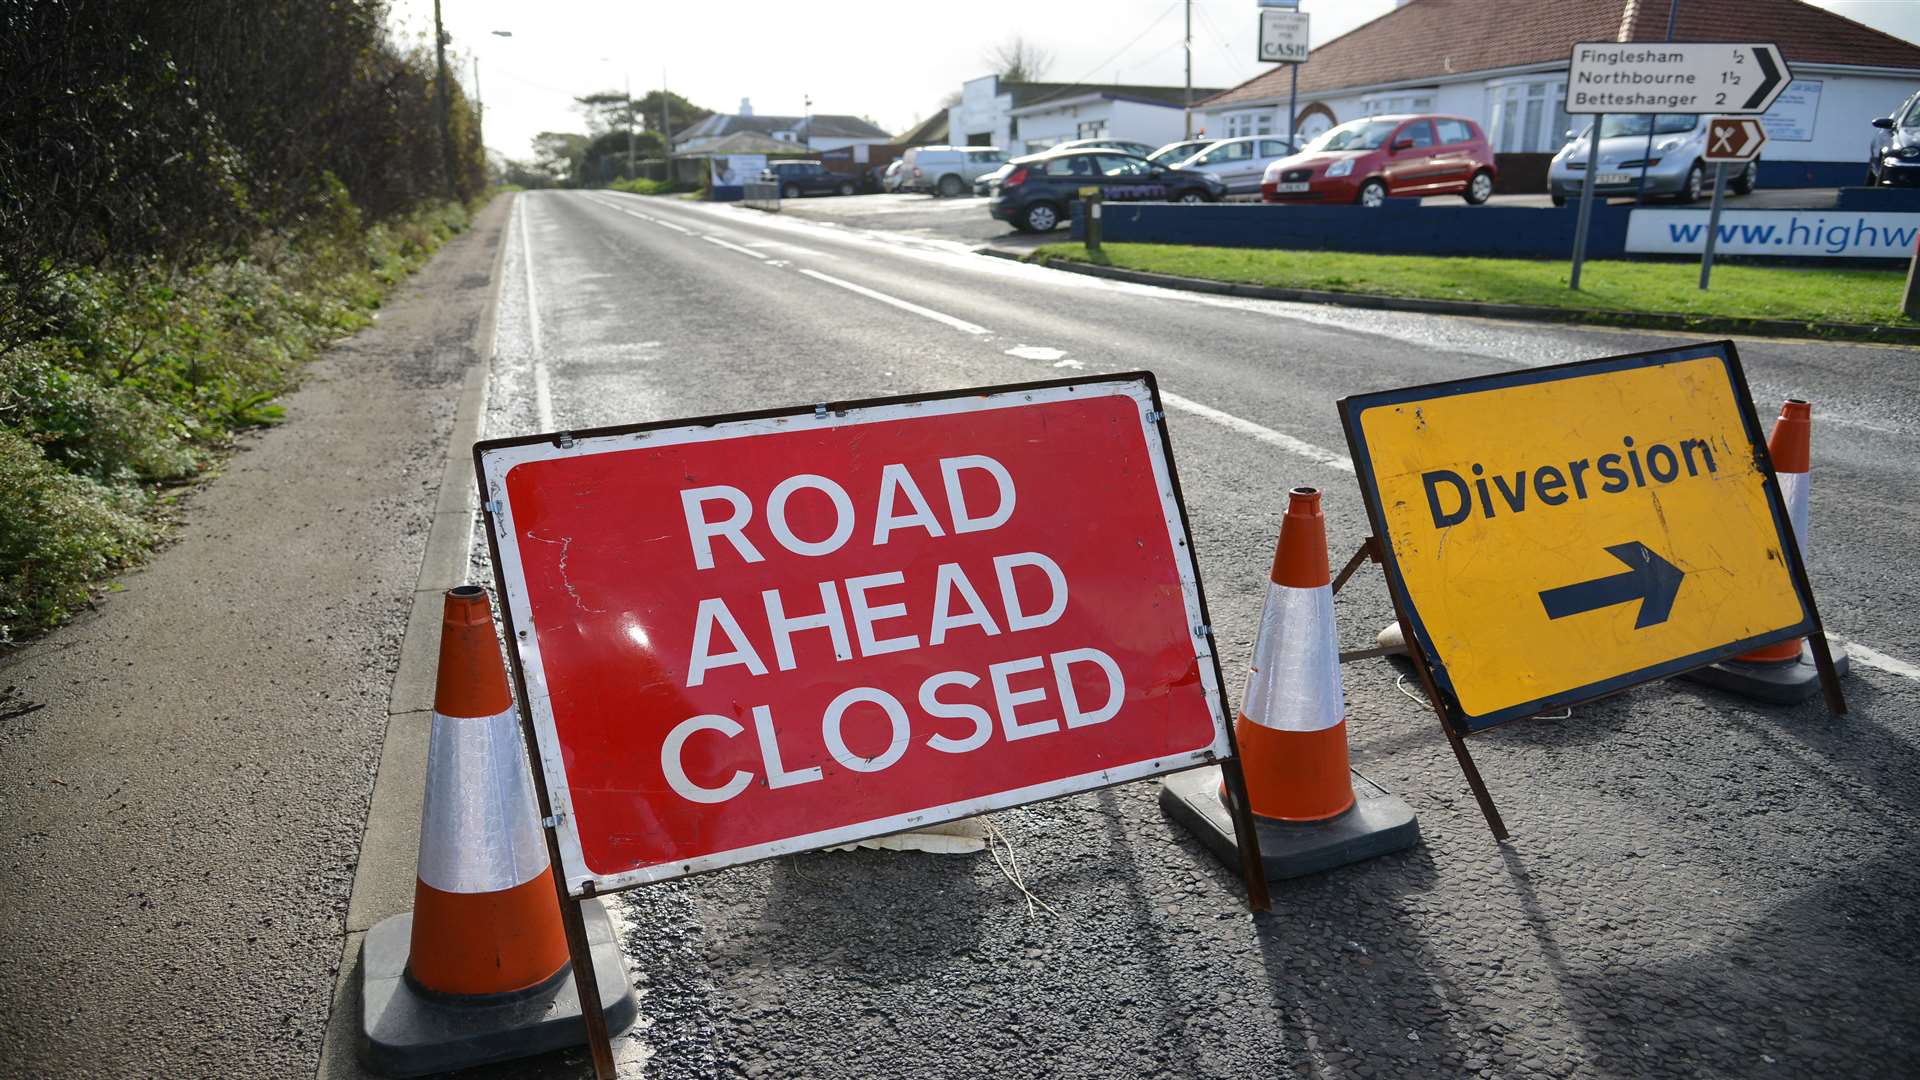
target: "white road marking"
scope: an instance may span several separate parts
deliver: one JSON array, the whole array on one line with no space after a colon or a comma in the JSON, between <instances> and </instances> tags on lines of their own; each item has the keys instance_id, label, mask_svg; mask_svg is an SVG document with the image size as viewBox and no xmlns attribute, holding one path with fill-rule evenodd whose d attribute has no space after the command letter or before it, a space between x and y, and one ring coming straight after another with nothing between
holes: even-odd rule
<instances>
[{"instance_id":1,"label":"white road marking","mask_svg":"<svg viewBox=\"0 0 1920 1080\"><path fill-rule=\"evenodd\" d=\"M1168 406L1208 420L1234 431L1319 464L1348 473L1354 473L1354 466L1350 458L1180 396L1163 390L1160 395L1162 402Z\"/></svg>"},{"instance_id":2,"label":"white road marking","mask_svg":"<svg viewBox=\"0 0 1920 1080\"><path fill-rule=\"evenodd\" d=\"M535 389L536 421L542 431L552 431L555 427L549 376L540 348L540 334L532 252L527 224L527 201L524 197L516 202L519 213L519 228L526 287L530 353Z\"/></svg>"},{"instance_id":3,"label":"white road marking","mask_svg":"<svg viewBox=\"0 0 1920 1080\"><path fill-rule=\"evenodd\" d=\"M702 235L699 239L748 256L761 261L766 261L766 256L749 248L709 235Z\"/></svg>"},{"instance_id":4,"label":"white road marking","mask_svg":"<svg viewBox=\"0 0 1920 1080\"><path fill-rule=\"evenodd\" d=\"M987 328L865 287L860 285L813 270L802 268L799 273L935 321L970 334L983 335L991 333Z\"/></svg>"},{"instance_id":5,"label":"white road marking","mask_svg":"<svg viewBox=\"0 0 1920 1080\"><path fill-rule=\"evenodd\" d=\"M1853 660L1866 666L1895 675L1912 679L1920 679L1920 668L1855 642L1844 643L1847 655Z\"/></svg>"},{"instance_id":6,"label":"white road marking","mask_svg":"<svg viewBox=\"0 0 1920 1080\"><path fill-rule=\"evenodd\" d=\"M1042 346L1031 346L1022 344L1004 351L1006 355L1032 360L1045 361L1058 360L1066 356L1066 351L1057 348Z\"/></svg>"}]
</instances>

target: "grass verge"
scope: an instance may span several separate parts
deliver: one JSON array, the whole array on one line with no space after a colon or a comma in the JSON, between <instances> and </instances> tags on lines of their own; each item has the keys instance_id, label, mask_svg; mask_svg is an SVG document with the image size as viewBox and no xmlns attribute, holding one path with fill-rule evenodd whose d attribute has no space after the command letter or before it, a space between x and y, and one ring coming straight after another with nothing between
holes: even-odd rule
<instances>
[{"instance_id":1,"label":"grass verge","mask_svg":"<svg viewBox=\"0 0 1920 1080\"><path fill-rule=\"evenodd\" d=\"M1569 266L1563 262L1110 243L1091 258L1082 244L1042 245L1029 257L1037 261L1056 259L1219 281L1319 291L1556 308L1604 322L1623 322L1619 316L1646 313L1713 319L1762 319L1869 326L1920 327L1899 312L1904 275L1895 270L1854 270L1716 265L1710 291L1698 290L1698 264L1601 261L1586 263L1580 293L1568 289Z\"/></svg>"},{"instance_id":2,"label":"grass verge","mask_svg":"<svg viewBox=\"0 0 1920 1080\"><path fill-rule=\"evenodd\" d=\"M239 430L279 420L278 397L296 385L300 366L329 341L364 326L391 287L424 264L441 243L469 225L469 209L458 204L439 205L394 222L366 225L342 193L327 213L315 215L301 232L262 239L244 257L183 268L156 264L111 271L78 269L58 274L27 300L54 315L47 331L0 351L0 645L54 626L85 604L107 576L141 561L163 534L171 492L218 460ZM0 300L17 302L19 292L0 280Z\"/></svg>"}]
</instances>

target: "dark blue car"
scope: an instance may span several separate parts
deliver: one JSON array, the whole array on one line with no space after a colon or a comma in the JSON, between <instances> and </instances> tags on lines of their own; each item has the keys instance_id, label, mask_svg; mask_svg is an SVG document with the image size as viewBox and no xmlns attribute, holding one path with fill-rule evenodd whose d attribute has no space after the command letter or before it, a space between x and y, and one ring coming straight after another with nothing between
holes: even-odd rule
<instances>
[{"instance_id":1,"label":"dark blue car","mask_svg":"<svg viewBox=\"0 0 1920 1080\"><path fill-rule=\"evenodd\" d=\"M998 182L990 208L992 216L1026 232L1046 232L1069 219L1069 207L1081 198L1080 188L1098 188L1104 201L1163 201L1187 203L1215 202L1226 194L1225 183L1210 174L1162 167L1137 156L1109 149L1050 151L1013 160L1005 177Z\"/></svg>"}]
</instances>

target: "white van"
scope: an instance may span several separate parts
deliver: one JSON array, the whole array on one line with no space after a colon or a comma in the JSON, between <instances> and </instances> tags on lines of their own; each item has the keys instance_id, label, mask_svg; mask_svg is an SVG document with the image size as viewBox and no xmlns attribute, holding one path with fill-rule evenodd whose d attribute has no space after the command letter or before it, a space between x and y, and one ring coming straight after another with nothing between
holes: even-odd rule
<instances>
[{"instance_id":1,"label":"white van","mask_svg":"<svg viewBox=\"0 0 1920 1080\"><path fill-rule=\"evenodd\" d=\"M922 146L909 148L902 157L902 190L933 192L946 198L971 192L976 178L998 168L1008 160L1007 152L997 147Z\"/></svg>"}]
</instances>

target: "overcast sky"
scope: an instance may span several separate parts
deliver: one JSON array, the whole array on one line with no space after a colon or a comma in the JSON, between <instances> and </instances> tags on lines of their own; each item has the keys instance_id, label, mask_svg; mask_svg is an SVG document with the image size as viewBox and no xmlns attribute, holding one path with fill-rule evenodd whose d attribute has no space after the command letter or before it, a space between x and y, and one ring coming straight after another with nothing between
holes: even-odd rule
<instances>
[{"instance_id":1,"label":"overcast sky","mask_svg":"<svg viewBox=\"0 0 1920 1080\"><path fill-rule=\"evenodd\" d=\"M472 59L478 58L488 146L511 157L529 158L531 137L544 130L584 131L573 97L630 83L636 96L665 82L675 92L714 111L733 112L745 96L761 114L800 115L807 94L816 112L862 115L897 133L930 113L965 80L989 72L988 52L1017 32L1053 55L1048 80L1180 85L1183 79L1182 0L977 0L940 4L922 0L705 0L536 0L443 0L443 14L460 80L472 92ZM1231 87L1267 67L1255 61L1255 0L1195 0L1194 79L1196 86ZM1920 41L1920 0L1815 0L1821 6L1910 40ZM1304 0L1315 46L1393 8L1393 0ZM410 39L431 41L432 0L392 0L395 28Z\"/></svg>"}]
</instances>

